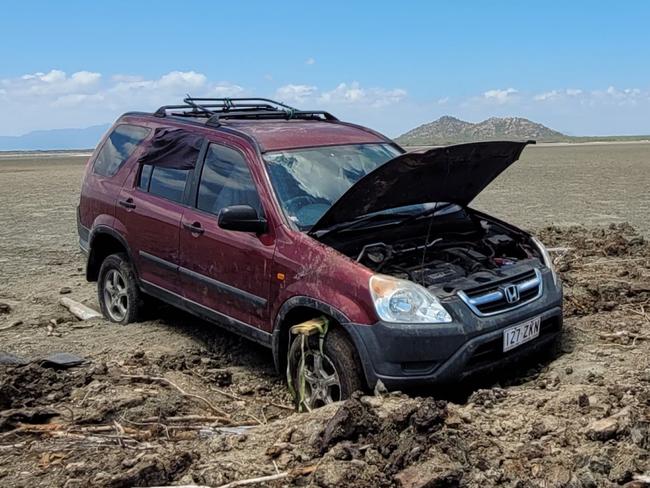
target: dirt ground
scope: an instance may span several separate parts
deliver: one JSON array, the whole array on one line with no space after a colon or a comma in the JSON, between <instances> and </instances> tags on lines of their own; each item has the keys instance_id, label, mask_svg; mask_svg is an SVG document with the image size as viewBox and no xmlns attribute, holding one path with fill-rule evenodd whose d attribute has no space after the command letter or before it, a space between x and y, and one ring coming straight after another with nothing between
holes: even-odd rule
<instances>
[{"instance_id":1,"label":"dirt ground","mask_svg":"<svg viewBox=\"0 0 650 488\"><path fill-rule=\"evenodd\" d=\"M62 486L128 487L195 484L214 487L237 480L271 476L266 486L450 487L455 486L650 486L650 244L635 208L647 208L649 197L635 194L639 182L630 182L628 193L608 196L629 201L613 206L611 221L632 220L641 232L626 224L569 228L570 220L556 220L551 228L534 218L529 222L553 252L565 285L565 332L559 351L503 375L487 378L473 391L420 391L420 397L395 394L359 397L306 414L294 414L282 379L274 374L270 352L185 314L165 307L152 311L149 321L122 327L99 319L80 323L57 303L64 295L96 307L95 287L85 282L75 234L75 208L82 169L81 158L51 158L46 161L0 159L0 363L0 446L0 485L9 487ZM56 369L44 359L55 352L75 353L88 361L71 369ZM532 209L549 205L541 191L528 194L514 223L527 224ZM561 183L574 184L556 165L541 179L552 193ZM507 209L505 192L488 190L481 208ZM577 212L586 216L593 201L583 196ZM637 171L628 171L631 179L639 179Z\"/></svg>"}]
</instances>

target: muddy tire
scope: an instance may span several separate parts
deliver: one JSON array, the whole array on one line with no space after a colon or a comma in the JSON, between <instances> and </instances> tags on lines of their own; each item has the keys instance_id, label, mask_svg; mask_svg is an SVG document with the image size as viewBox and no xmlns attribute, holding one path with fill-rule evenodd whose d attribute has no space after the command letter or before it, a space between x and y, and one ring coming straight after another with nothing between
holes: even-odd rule
<instances>
[{"instance_id":1,"label":"muddy tire","mask_svg":"<svg viewBox=\"0 0 650 488\"><path fill-rule=\"evenodd\" d=\"M332 327L327 333L323 348L324 357L320 357L317 336L310 336L305 361L305 402L311 410L332 402L347 399L356 391L365 389L360 362L355 348L341 328ZM291 362L293 369L291 373L292 383L298 392L299 374L297 367L301 353L300 338L293 340L290 350Z\"/></svg>"},{"instance_id":2,"label":"muddy tire","mask_svg":"<svg viewBox=\"0 0 650 488\"><path fill-rule=\"evenodd\" d=\"M137 321L142 307L142 299L133 268L126 254L118 253L107 256L101 265L98 280L98 299L102 313L106 319L116 323L125 324Z\"/></svg>"}]
</instances>

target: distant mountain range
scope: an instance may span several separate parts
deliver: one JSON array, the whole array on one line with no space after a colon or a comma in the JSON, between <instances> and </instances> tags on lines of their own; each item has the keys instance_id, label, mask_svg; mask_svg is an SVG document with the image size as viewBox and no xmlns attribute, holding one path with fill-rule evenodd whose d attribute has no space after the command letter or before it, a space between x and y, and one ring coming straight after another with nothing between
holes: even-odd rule
<instances>
[{"instance_id":1,"label":"distant mountain range","mask_svg":"<svg viewBox=\"0 0 650 488\"><path fill-rule=\"evenodd\" d=\"M94 148L100 139L110 126L109 124L105 124L77 129L73 128L67 129L37 130L20 136L0 136L0 151L43 150L59 150L82 149Z\"/></svg>"},{"instance_id":2,"label":"distant mountain range","mask_svg":"<svg viewBox=\"0 0 650 488\"><path fill-rule=\"evenodd\" d=\"M524 118L516 117L499 118L493 117L478 123L472 123L447 115L433 122L422 125L398 137L395 141L404 146L420 146L445 145L487 140L527 140L532 139L538 142L574 142L650 140L650 136L628 136L582 137L569 136L540 124ZM40 130L17 136L0 136L0 151L12 151L93 149L110 126L110 123L83 128Z\"/></svg>"},{"instance_id":3,"label":"distant mountain range","mask_svg":"<svg viewBox=\"0 0 650 488\"><path fill-rule=\"evenodd\" d=\"M535 140L539 142L579 142L602 141L641 140L650 139L650 136L630 136L584 137L569 136L540 124L521 117L511 117L501 118L493 117L478 123L471 123L448 115L442 117L435 121L420 126L407 132L396 139L398 143L404 146L416 146L445 145L479 141L500 140Z\"/></svg>"}]
</instances>

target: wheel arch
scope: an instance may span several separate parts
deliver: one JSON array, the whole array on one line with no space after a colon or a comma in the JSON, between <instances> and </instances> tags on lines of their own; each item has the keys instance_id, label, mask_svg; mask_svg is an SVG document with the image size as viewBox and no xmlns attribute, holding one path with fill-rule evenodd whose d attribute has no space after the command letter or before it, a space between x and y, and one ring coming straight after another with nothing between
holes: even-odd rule
<instances>
[{"instance_id":1,"label":"wheel arch","mask_svg":"<svg viewBox=\"0 0 650 488\"><path fill-rule=\"evenodd\" d=\"M102 263L108 255L120 252L125 252L133 266L136 279L138 279L138 275L130 248L126 240L120 233L109 227L101 225L94 228L90 234L89 241L89 250L86 268L86 278L89 282L97 281Z\"/></svg>"},{"instance_id":2,"label":"wheel arch","mask_svg":"<svg viewBox=\"0 0 650 488\"><path fill-rule=\"evenodd\" d=\"M347 316L339 310L321 301L311 297L303 296L294 296L285 301L280 308L275 318L272 339L272 351L275 368L279 374L283 374L286 367L286 358L288 351L288 336L290 326L323 315L327 316L335 321L350 340L359 355L361 354L355 337L350 334L344 325L350 322ZM365 371L364 361L360 362Z\"/></svg>"}]
</instances>

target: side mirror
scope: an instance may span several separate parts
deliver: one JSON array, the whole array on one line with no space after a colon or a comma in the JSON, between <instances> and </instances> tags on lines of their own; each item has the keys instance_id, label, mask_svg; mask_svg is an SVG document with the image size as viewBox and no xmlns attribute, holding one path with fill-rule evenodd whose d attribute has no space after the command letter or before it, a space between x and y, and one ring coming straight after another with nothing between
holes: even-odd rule
<instances>
[{"instance_id":1,"label":"side mirror","mask_svg":"<svg viewBox=\"0 0 650 488\"><path fill-rule=\"evenodd\" d=\"M267 229L267 221L258 215L255 209L248 205L234 205L223 208L219 213L218 218L218 223L219 227L228 230L246 232L252 232L258 234L264 233Z\"/></svg>"}]
</instances>

